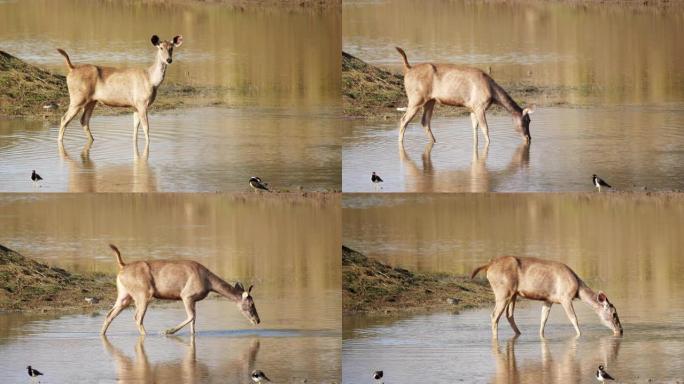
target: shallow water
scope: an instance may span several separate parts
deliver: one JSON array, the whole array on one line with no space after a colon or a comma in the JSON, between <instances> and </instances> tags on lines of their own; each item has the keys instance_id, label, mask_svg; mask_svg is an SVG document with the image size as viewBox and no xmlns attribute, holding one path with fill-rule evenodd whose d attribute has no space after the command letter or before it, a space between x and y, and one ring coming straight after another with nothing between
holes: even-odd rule
<instances>
[{"instance_id":1,"label":"shallow water","mask_svg":"<svg viewBox=\"0 0 684 384\"><path fill-rule=\"evenodd\" d=\"M679 357L684 350L684 312L682 275L684 268L680 253L683 246L679 228L684 216L684 202L679 195L624 195L470 194L421 196L397 194L345 196L343 200L343 243L371 257L412 270L467 274L493 257L506 254L547 258L565 262L592 288L605 291L617 309L625 331L624 338L614 338L587 306L580 302L574 302L583 336L574 342L572 327L560 307L554 306L546 329L547 343L540 341L537 335L541 305L537 302L523 301L516 308L516 321L523 334L516 342L507 342L512 333L506 320L500 321L498 349L492 346L489 319L491 308L453 313L439 313L395 319L382 319L359 316L345 319L343 326L343 382L356 383L367 382L373 369L385 369L388 382L502 382L513 383L558 382L592 383L592 375L598 364L604 364L615 377L626 382L645 382L649 377L658 382L671 382L684 376L684 365Z\"/></svg>"},{"instance_id":2,"label":"shallow water","mask_svg":"<svg viewBox=\"0 0 684 384\"><path fill-rule=\"evenodd\" d=\"M483 149L484 139L481 135L479 153L474 150L470 117L445 117L436 110L432 127L438 143L430 149L420 124L420 114L414 118L407 131L403 150L396 144L401 113L386 121L354 121L343 143L343 192L379 191L369 182L371 172L376 171L385 181L382 185L382 192L591 191L591 175L597 173L621 190L638 190L645 186L651 190L683 189L684 185L683 153L684 139L684 47L677 43L677 36L684 34L684 9L677 7L664 11L646 7L642 9L607 5L589 6L565 4L561 2L482 2L462 0L424 4L408 0L352 1L343 3L343 49L367 62L399 72L402 64L394 46L404 47L411 63L431 61L465 64L482 68L501 84L517 84L542 93L534 98L540 102L531 118L532 146L525 149L508 115L490 111L487 116L492 144L487 152ZM523 97L517 100L524 108L529 101Z\"/></svg>"},{"instance_id":3,"label":"shallow water","mask_svg":"<svg viewBox=\"0 0 684 384\"><path fill-rule=\"evenodd\" d=\"M340 46L340 10L333 8L317 11L294 7L288 10L233 7L202 2L148 1L67 0L58 2L47 0L0 1L0 38L2 49L33 64L39 64L65 75L66 71L63 59L54 49L65 48L73 62L117 66L148 66L153 60L155 51L149 40L154 33L167 40L180 33L184 38L183 45L174 50L174 60L167 72L167 81L202 86L218 86L224 89L222 100L230 104L255 103L261 105L283 104L320 105L337 102L339 98Z\"/></svg>"},{"instance_id":4,"label":"shallow water","mask_svg":"<svg viewBox=\"0 0 684 384\"><path fill-rule=\"evenodd\" d=\"M0 316L0 370L9 382L24 382L26 365L30 364L47 374L41 382L132 382L154 379L159 382L245 382L251 369L262 369L277 382L298 382L305 378L312 382L339 382L340 351L339 236L340 211L338 197L306 198L283 195L268 199L244 195L186 194L114 194L36 195L6 194L0 197L0 230L3 234L2 244L24 255L55 265L75 270L116 272L114 258L105 246L112 242L121 249L124 260L183 258L197 260L228 281L254 285L253 296L262 321L259 326L251 326L230 302L210 297L198 303L197 330L194 353L188 328L181 330L178 337L161 337L159 332L185 319L183 304L155 302L148 311L144 322L149 335L140 343L131 310L126 310L112 323L107 340L101 340L98 334L105 313L55 317L14 314Z\"/></svg>"},{"instance_id":5,"label":"shallow water","mask_svg":"<svg viewBox=\"0 0 684 384\"><path fill-rule=\"evenodd\" d=\"M488 149L480 132L478 149L474 149L470 117L440 117L437 110L431 126L437 141L432 147L420 124L417 116L407 129L403 147L397 144L399 111L393 121L352 121L343 141L342 172L343 192L367 192L378 191L370 181L370 172L375 171L384 179L381 192L498 192L521 191L589 191L594 189L591 176L597 173L617 190L684 190L684 104L677 104L638 106L603 106L587 108L565 107L539 107L533 115L530 127L533 142L527 147L515 131L512 120L508 115L489 113L488 119L491 142Z\"/></svg>"},{"instance_id":6,"label":"shallow water","mask_svg":"<svg viewBox=\"0 0 684 384\"><path fill-rule=\"evenodd\" d=\"M197 108L152 114L150 118L151 142L146 152L144 136L140 130L137 149L132 140L132 119L130 114L111 116L94 116L90 124L95 140L91 147L78 123L67 128L62 149L57 142L59 124L16 120L0 120L0 150L3 160L0 164L0 183L2 191L39 192L102 192L249 191L248 179L252 176L259 176L277 190L339 190L341 160L338 127L333 110L294 110L282 108ZM31 169L36 170L44 179L37 187L30 181Z\"/></svg>"}]
</instances>

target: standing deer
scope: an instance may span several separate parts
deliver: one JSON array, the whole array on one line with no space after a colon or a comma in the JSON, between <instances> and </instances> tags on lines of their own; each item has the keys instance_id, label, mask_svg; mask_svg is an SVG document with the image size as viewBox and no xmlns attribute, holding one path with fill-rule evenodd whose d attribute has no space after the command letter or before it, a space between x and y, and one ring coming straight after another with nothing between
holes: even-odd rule
<instances>
[{"instance_id":1,"label":"standing deer","mask_svg":"<svg viewBox=\"0 0 684 384\"><path fill-rule=\"evenodd\" d=\"M90 141L94 140L89 127L89 123L93 110L98 102L111 107L132 107L135 111L133 115L134 121L133 140L137 139L138 126L142 125L147 143L149 143L148 109L154 102L158 88L164 80L167 65L172 63L173 49L182 45L183 39L180 35L176 36L170 41L160 39L157 35L153 35L151 39L152 44L158 48L155 61L149 68L112 68L88 64L78 65L73 65L64 49L56 49L64 58L69 71L67 78L67 83L70 99L70 103L67 111L61 119L58 141L62 142L66 127L77 114L83 112L80 121L82 126Z\"/></svg>"},{"instance_id":2,"label":"standing deer","mask_svg":"<svg viewBox=\"0 0 684 384\"><path fill-rule=\"evenodd\" d=\"M120 270L117 276L117 301L107 315L100 333L104 335L113 319L133 301L136 307L135 318L140 334L145 335L143 321L147 307L152 298L167 300L182 300L188 317L177 326L166 330L163 334L173 334L191 323L191 333L195 335L195 302L202 300L211 292L215 292L237 303L238 310L253 324L259 324L260 320L251 295L252 285L246 291L239 282L233 287L197 262L185 260L155 260L124 263L118 248L109 244L115 255Z\"/></svg>"},{"instance_id":3,"label":"standing deer","mask_svg":"<svg viewBox=\"0 0 684 384\"><path fill-rule=\"evenodd\" d=\"M404 134L407 126L421 107L424 109L421 124L431 141L436 142L430 126L434 106L436 102L446 105L467 107L471 112L470 116L473 129L473 140L477 143L477 127L480 127L488 145L490 141L488 128L485 112L493 103L497 103L506 109L513 117L516 129L522 136L527 144L531 141L531 136L529 131L530 119L529 115L533 112L533 108L522 108L487 74L476 68L447 64L424 63L411 66L404 51L400 47L395 47L403 59L404 84L408 100L408 106L400 122L399 142L403 142Z\"/></svg>"},{"instance_id":4,"label":"standing deer","mask_svg":"<svg viewBox=\"0 0 684 384\"><path fill-rule=\"evenodd\" d=\"M572 301L578 298L590 306L598 316L601 322L613 331L614 335L622 335L623 331L616 309L609 301L606 295L600 290L597 294L591 289L566 265L559 262L526 257L502 256L491 261L487 264L476 268L472 273L471 278L475 277L480 271L485 271L495 296L495 307L491 317L491 328L494 339L498 336L498 320L505 310L506 316L509 323L516 335L521 334L513 318L515 308L516 298L520 297L543 302L539 335L544 338L544 329L552 304L561 304L579 337L581 335Z\"/></svg>"}]
</instances>

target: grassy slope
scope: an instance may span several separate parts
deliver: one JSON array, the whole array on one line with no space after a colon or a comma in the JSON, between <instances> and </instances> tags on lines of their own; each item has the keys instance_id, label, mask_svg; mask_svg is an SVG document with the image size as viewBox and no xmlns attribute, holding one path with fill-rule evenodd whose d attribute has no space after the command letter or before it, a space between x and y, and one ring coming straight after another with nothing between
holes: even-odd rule
<instances>
[{"instance_id":1,"label":"grassy slope","mask_svg":"<svg viewBox=\"0 0 684 384\"><path fill-rule=\"evenodd\" d=\"M116 296L115 280L113 276L101 274L75 274L59 268L47 266L0 245L0 311L44 312L49 311L75 311L87 309L97 309L111 306ZM98 305L91 305L85 302L85 297L96 297L102 299Z\"/></svg>"},{"instance_id":2,"label":"grassy slope","mask_svg":"<svg viewBox=\"0 0 684 384\"><path fill-rule=\"evenodd\" d=\"M347 314L364 312L371 313L421 312L439 310L459 310L484 306L493 302L493 296L487 282L483 280L473 280L465 276L458 276L441 273L416 273L400 268L395 268L369 258L353 250L343 246L342 272L343 276L343 312Z\"/></svg>"}]
</instances>

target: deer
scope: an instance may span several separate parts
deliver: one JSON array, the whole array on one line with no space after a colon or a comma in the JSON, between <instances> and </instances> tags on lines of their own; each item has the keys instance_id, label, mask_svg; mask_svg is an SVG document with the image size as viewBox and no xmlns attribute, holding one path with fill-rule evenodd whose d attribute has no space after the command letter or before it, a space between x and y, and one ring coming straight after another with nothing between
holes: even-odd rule
<instances>
[{"instance_id":1,"label":"deer","mask_svg":"<svg viewBox=\"0 0 684 384\"><path fill-rule=\"evenodd\" d=\"M68 72L66 79L70 100L68 109L61 119L58 142L62 142L66 128L75 116L82 112L80 122L90 142L94 140L90 127L90 119L95 107L98 102L111 107L130 107L134 109L133 118L133 139L136 140L139 126L142 125L145 136L146 143L149 143L149 133L148 110L155 100L158 89L165 77L167 66L172 63L173 49L181 46L184 38L180 35L175 36L171 41L161 39L156 35L152 35L151 42L157 49L154 63L149 68L113 68L88 64L74 65L66 52L60 48L56 50L64 57Z\"/></svg>"},{"instance_id":2,"label":"deer","mask_svg":"<svg viewBox=\"0 0 684 384\"><path fill-rule=\"evenodd\" d=\"M119 269L116 280L117 292L117 298L114 305L108 313L103 324L100 334L105 335L108 328L112 321L118 316L120 312L134 302L136 307L135 318L140 335L146 335L143 321L147 308L152 298L165 300L182 301L188 317L177 326L164 331L163 334L169 335L174 334L187 325L191 325L191 334L195 335L195 325L196 315L195 306L196 302L203 300L210 292L214 292L236 303L239 311L254 325L260 324L260 319L251 295L252 285L246 291L240 282L232 286L198 262L187 260L154 260L125 263L117 247L110 243L110 248L114 252Z\"/></svg>"},{"instance_id":3,"label":"deer","mask_svg":"<svg viewBox=\"0 0 684 384\"><path fill-rule=\"evenodd\" d=\"M583 282L571 268L560 262L529 257L501 256L484 265L478 267L471 273L471 278L475 278L480 271L486 271L486 277L490 284L495 297L495 307L491 315L491 327L493 338L498 338L498 322L504 311L511 327L516 335L521 334L514 320L514 314L516 299L520 297L532 300L542 301L541 322L539 332L540 337L544 338L544 329L552 304L560 304L575 329L577 338L581 335L576 314L572 303L574 299L579 299L590 306L598 316L602 324L612 330L615 336L620 336L624 333L615 307L602 290L596 293Z\"/></svg>"},{"instance_id":4,"label":"deer","mask_svg":"<svg viewBox=\"0 0 684 384\"><path fill-rule=\"evenodd\" d=\"M473 139L476 144L478 139L477 130L479 125L488 146L490 142L489 131L485 113L493 103L499 104L513 116L516 131L520 133L526 143L532 142L529 127L531 119L529 115L533 113L534 107L522 108L509 96L507 92L486 73L480 69L458 65L425 63L410 65L403 49L395 47L403 59L404 86L408 100L408 105L400 121L399 142L403 142L406 128L422 106L423 112L421 124L430 140L436 142L430 126L434 107L436 103L450 106L465 107L470 111L471 122L473 129Z\"/></svg>"}]
</instances>

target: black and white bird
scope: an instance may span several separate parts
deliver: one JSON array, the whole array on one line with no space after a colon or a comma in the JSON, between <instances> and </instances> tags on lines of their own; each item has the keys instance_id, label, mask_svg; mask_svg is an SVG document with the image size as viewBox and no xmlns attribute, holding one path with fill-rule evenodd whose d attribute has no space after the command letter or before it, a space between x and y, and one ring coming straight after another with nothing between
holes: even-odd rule
<instances>
[{"instance_id":1,"label":"black and white bird","mask_svg":"<svg viewBox=\"0 0 684 384\"><path fill-rule=\"evenodd\" d=\"M29 365L28 367L27 365L28 375L31 377L35 377L43 375L44 374L38 371L39 370L34 369Z\"/></svg>"},{"instance_id":2,"label":"black and white bird","mask_svg":"<svg viewBox=\"0 0 684 384\"><path fill-rule=\"evenodd\" d=\"M267 186L267 184L262 181L260 177L254 176L252 177L251 177L249 181L249 185L256 191L261 190L266 191L270 191Z\"/></svg>"},{"instance_id":3,"label":"black and white bird","mask_svg":"<svg viewBox=\"0 0 684 384\"><path fill-rule=\"evenodd\" d=\"M602 365L598 365L598 369L596 372L596 379L600 382L602 382L610 380L616 380L607 373Z\"/></svg>"},{"instance_id":4,"label":"black and white bird","mask_svg":"<svg viewBox=\"0 0 684 384\"><path fill-rule=\"evenodd\" d=\"M37 174L35 170L32 171L31 180L35 183L36 183L41 180L43 180L41 176L38 174Z\"/></svg>"},{"instance_id":5,"label":"black and white bird","mask_svg":"<svg viewBox=\"0 0 684 384\"><path fill-rule=\"evenodd\" d=\"M612 186L610 185L602 179L595 174L592 176L592 180L594 185L598 190L600 192L602 187L612 188Z\"/></svg>"},{"instance_id":6,"label":"black and white bird","mask_svg":"<svg viewBox=\"0 0 684 384\"><path fill-rule=\"evenodd\" d=\"M251 376L252 381L257 382L255 383L267 382L271 382L271 380L265 375L263 371L259 370L256 370L252 371Z\"/></svg>"},{"instance_id":7,"label":"black and white bird","mask_svg":"<svg viewBox=\"0 0 684 384\"><path fill-rule=\"evenodd\" d=\"M383 371L375 371L373 375L374 380L379 381L383 378Z\"/></svg>"},{"instance_id":8,"label":"black and white bird","mask_svg":"<svg viewBox=\"0 0 684 384\"><path fill-rule=\"evenodd\" d=\"M380 176L375 173L377 172L372 172L371 181L376 184L378 183L382 183L383 181L383 180Z\"/></svg>"}]
</instances>

